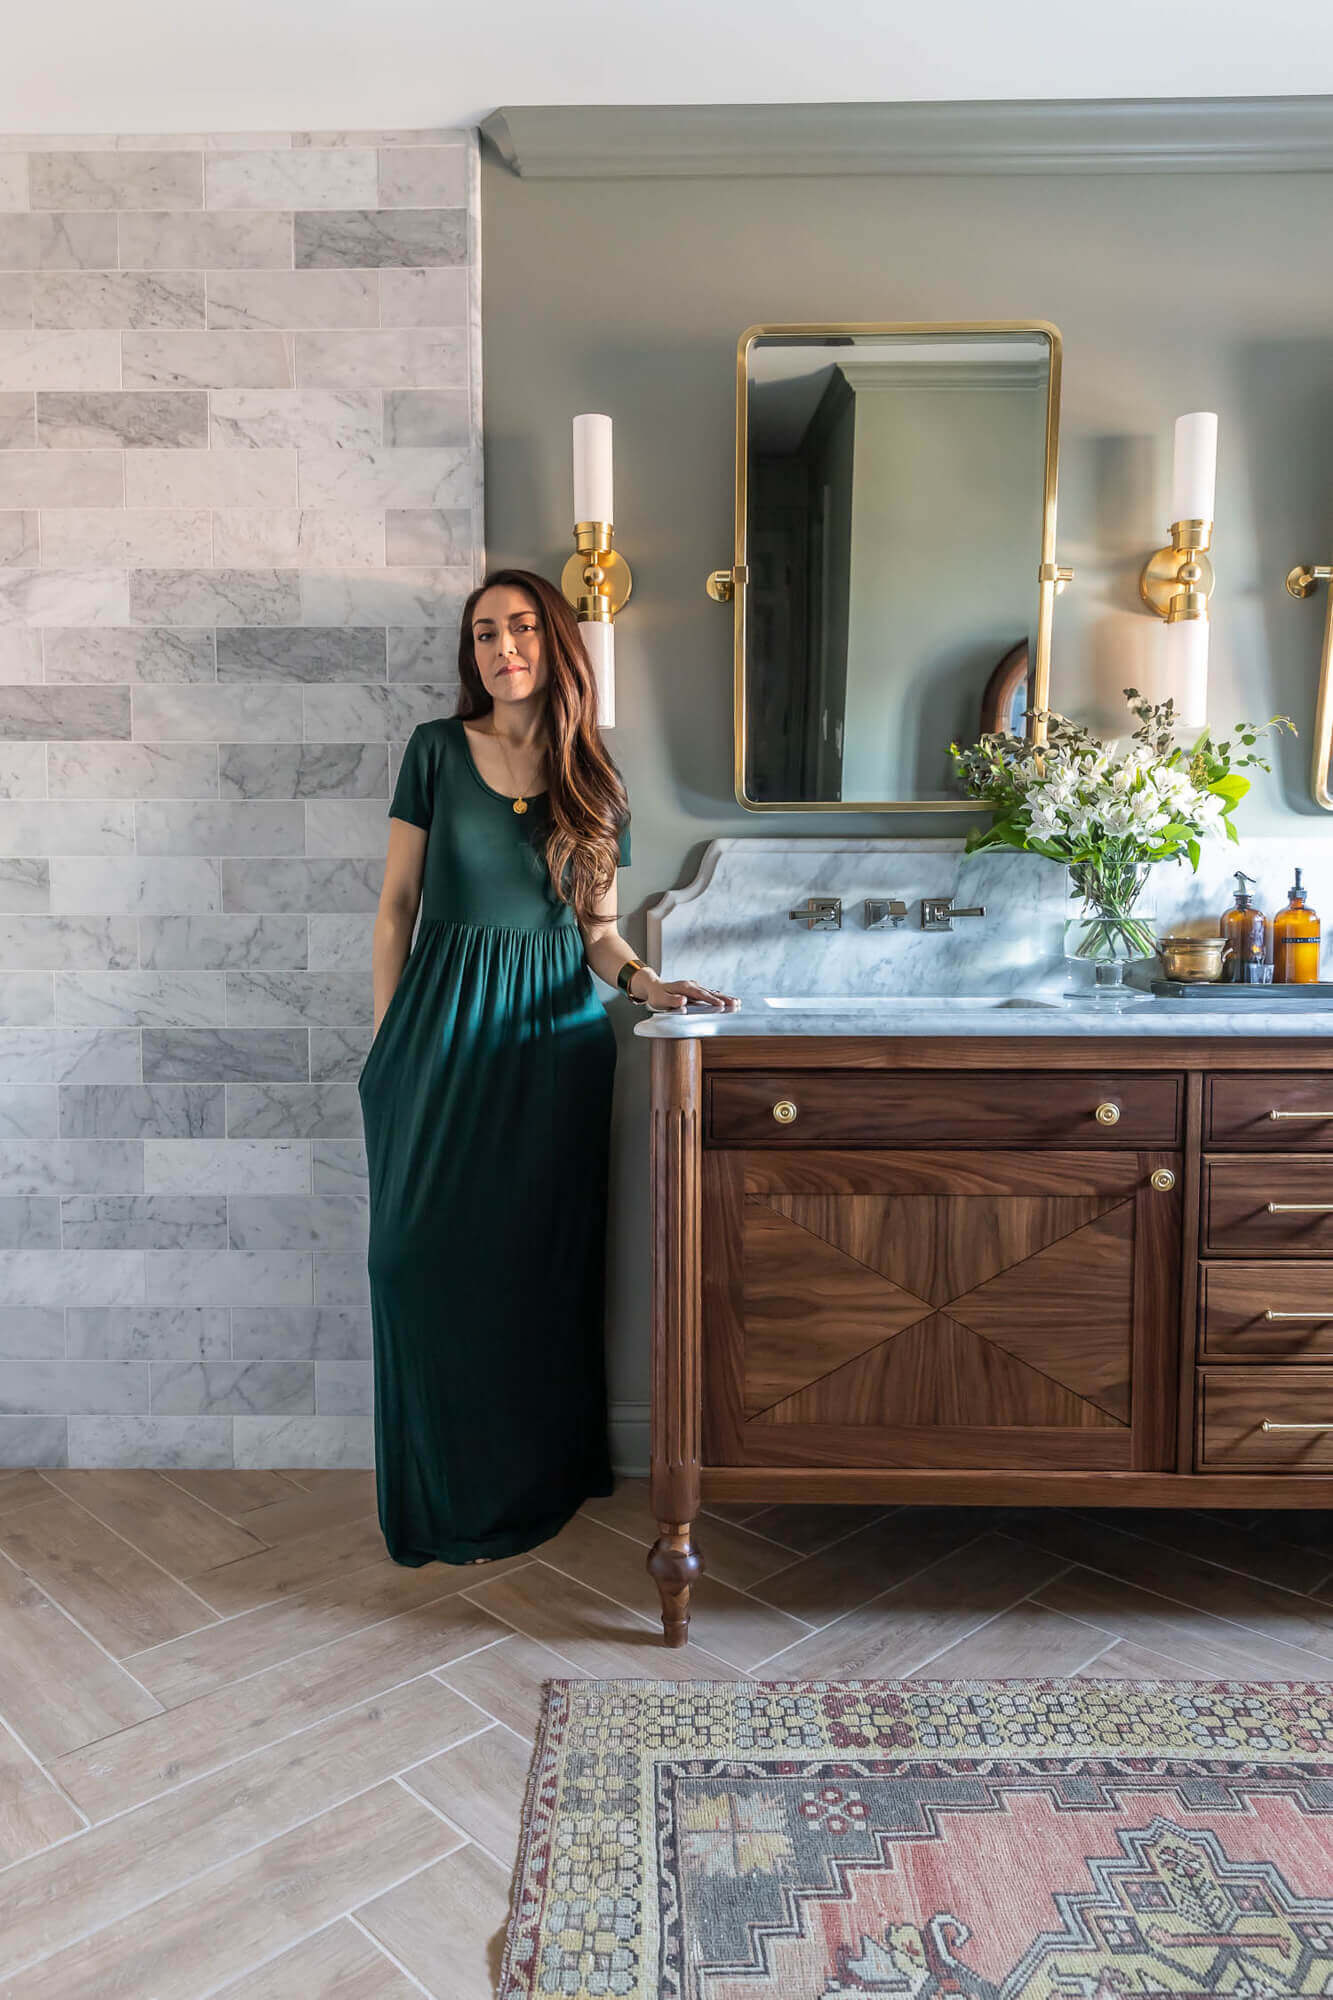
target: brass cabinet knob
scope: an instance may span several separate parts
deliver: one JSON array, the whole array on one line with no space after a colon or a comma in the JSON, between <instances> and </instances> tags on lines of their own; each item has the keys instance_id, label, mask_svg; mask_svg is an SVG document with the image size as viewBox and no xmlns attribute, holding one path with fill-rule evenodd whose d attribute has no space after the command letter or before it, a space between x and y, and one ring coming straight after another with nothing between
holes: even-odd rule
<instances>
[{"instance_id":1,"label":"brass cabinet knob","mask_svg":"<svg viewBox=\"0 0 1333 2000\"><path fill-rule=\"evenodd\" d=\"M1156 1191L1166 1192L1172 1190L1176 1184L1176 1175L1172 1170L1165 1168L1157 1168L1151 1175L1151 1185Z\"/></svg>"},{"instance_id":2,"label":"brass cabinet knob","mask_svg":"<svg viewBox=\"0 0 1333 2000\"><path fill-rule=\"evenodd\" d=\"M779 1124L789 1124L795 1120L798 1114L796 1103L790 1100L780 1100L772 1106L772 1115Z\"/></svg>"},{"instance_id":3,"label":"brass cabinet knob","mask_svg":"<svg viewBox=\"0 0 1333 2000\"><path fill-rule=\"evenodd\" d=\"M1094 1115L1098 1123L1105 1126L1113 1126L1119 1122L1121 1115L1120 1106L1111 1102L1104 1102L1097 1105Z\"/></svg>"}]
</instances>

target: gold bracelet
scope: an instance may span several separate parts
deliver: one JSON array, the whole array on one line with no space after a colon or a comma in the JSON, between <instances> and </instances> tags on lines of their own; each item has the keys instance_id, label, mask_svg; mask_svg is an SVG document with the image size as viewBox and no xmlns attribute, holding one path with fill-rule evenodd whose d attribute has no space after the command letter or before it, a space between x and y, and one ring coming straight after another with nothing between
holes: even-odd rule
<instances>
[{"instance_id":1,"label":"gold bracelet","mask_svg":"<svg viewBox=\"0 0 1333 2000\"><path fill-rule=\"evenodd\" d=\"M644 962L636 957L631 957L623 962L617 974L617 984L622 992L637 1004L647 1004L633 995L630 988L633 977L638 970L648 970Z\"/></svg>"}]
</instances>

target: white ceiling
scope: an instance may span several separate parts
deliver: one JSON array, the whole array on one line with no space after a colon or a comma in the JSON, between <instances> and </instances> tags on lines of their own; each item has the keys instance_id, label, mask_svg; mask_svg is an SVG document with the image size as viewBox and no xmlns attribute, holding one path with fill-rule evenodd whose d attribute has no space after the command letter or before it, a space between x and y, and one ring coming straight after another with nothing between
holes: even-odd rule
<instances>
[{"instance_id":1,"label":"white ceiling","mask_svg":"<svg viewBox=\"0 0 1333 2000\"><path fill-rule=\"evenodd\" d=\"M1333 92L1333 35L1328 32L1328 0L1286 0L1279 11L1256 0L1217 0L1196 14L1163 8L1159 0L860 0L817 8L811 0L583 0L574 8L537 0L180 0L27 0L9 13L0 68L0 134L135 134L434 127L476 123L499 105L885 101L995 99L1308 95Z\"/></svg>"}]
</instances>

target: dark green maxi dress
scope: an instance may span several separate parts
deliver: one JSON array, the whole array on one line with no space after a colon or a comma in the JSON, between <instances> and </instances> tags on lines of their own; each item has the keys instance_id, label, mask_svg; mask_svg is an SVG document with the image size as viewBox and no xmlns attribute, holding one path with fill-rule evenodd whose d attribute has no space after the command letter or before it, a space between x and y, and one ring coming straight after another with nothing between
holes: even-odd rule
<instances>
[{"instance_id":1,"label":"dark green maxi dress","mask_svg":"<svg viewBox=\"0 0 1333 2000\"><path fill-rule=\"evenodd\" d=\"M418 725L407 743L389 814L428 829L420 918L414 943L358 1079L368 1159L370 1219L368 1258L373 1334L378 1513L390 1556L405 1565L517 1554L553 1536L586 1498L611 1493L603 1329L610 1109L616 1056L615 1032L594 988L573 909L554 896L542 849L550 815L545 793L530 798L524 816L480 777L459 717Z\"/></svg>"}]
</instances>

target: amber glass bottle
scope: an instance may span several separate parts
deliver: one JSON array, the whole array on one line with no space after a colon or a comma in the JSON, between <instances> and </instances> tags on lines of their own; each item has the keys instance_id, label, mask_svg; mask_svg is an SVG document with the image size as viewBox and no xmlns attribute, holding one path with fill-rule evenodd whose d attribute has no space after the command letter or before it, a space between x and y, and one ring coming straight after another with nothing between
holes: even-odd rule
<instances>
[{"instance_id":1,"label":"amber glass bottle","mask_svg":"<svg viewBox=\"0 0 1333 2000\"><path fill-rule=\"evenodd\" d=\"M1298 867L1286 907L1276 913L1273 926L1273 983L1316 983L1319 977L1321 926L1319 918L1309 906Z\"/></svg>"},{"instance_id":2,"label":"amber glass bottle","mask_svg":"<svg viewBox=\"0 0 1333 2000\"><path fill-rule=\"evenodd\" d=\"M1246 886L1255 880L1242 871L1236 871L1237 889L1233 906L1222 916L1221 929L1225 941L1223 971L1223 980L1234 983L1262 983L1262 971L1266 956L1266 920L1263 912L1255 907Z\"/></svg>"}]
</instances>

